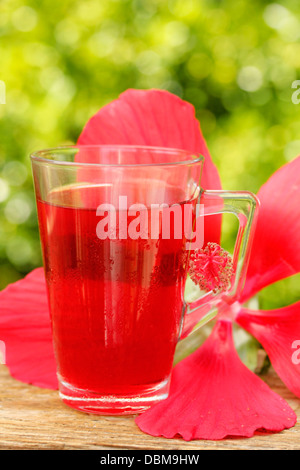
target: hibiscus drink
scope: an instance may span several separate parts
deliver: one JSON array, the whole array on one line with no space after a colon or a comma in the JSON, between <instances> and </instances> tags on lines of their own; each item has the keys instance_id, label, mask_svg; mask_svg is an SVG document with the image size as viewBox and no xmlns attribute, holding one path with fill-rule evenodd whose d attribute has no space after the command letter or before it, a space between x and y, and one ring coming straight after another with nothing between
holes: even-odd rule
<instances>
[{"instance_id":1,"label":"hibiscus drink","mask_svg":"<svg viewBox=\"0 0 300 470\"><path fill-rule=\"evenodd\" d=\"M204 158L187 150L142 145L101 145L89 143L102 138L110 140L115 133L117 140L130 142L132 132L140 132L143 122L139 120L138 131L133 124L138 108L131 113L131 119L122 121L122 128L117 127L117 102L107 116L108 125L97 126L98 114L91 118L84 131L85 144L41 150L31 155L35 191L46 278L60 396L65 403L79 410L90 413L109 414L138 413L163 400L168 396L175 350L177 342L215 317L221 302L231 303L238 296L244 282L254 226L256 201L251 193L203 190L200 184ZM239 225L232 263L228 263L229 258L217 245L220 223L219 216L223 213L232 213L238 217ZM143 143L144 133L150 140L168 143L157 124L164 114L155 115L148 101L141 109L146 112L148 108L153 119L138 137ZM172 122L172 106L163 120L164 125L180 142L187 129L185 106L180 103L178 115L184 124ZM183 299L188 267L190 276L198 285L198 295L191 300ZM193 136L189 146L201 148L201 135L193 116L192 122ZM205 166L206 184L211 184L209 166Z\"/></svg>"},{"instance_id":2,"label":"hibiscus drink","mask_svg":"<svg viewBox=\"0 0 300 470\"><path fill-rule=\"evenodd\" d=\"M50 307L55 352L57 363L61 397L68 404L80 410L89 412L114 414L139 411L167 396L175 348L179 337L183 313L183 298L187 261L186 236L183 229L181 238L174 236L175 218L171 226L169 238L164 238L160 232L156 238L147 237L133 239L128 235L130 224L135 217L127 211L116 206L114 236L101 239L97 227L102 219L95 213L99 204L115 201L111 193L111 186L75 184L49 192L46 200L37 199L39 221ZM195 207L196 198L185 202L183 192L178 188L170 186L164 188L164 202L178 204L182 213L186 204ZM120 189L123 195L128 196L128 205L141 196L140 187L142 182L127 184ZM146 219L150 221L150 208L146 208ZM120 219L123 223L121 235Z\"/></svg>"}]
</instances>

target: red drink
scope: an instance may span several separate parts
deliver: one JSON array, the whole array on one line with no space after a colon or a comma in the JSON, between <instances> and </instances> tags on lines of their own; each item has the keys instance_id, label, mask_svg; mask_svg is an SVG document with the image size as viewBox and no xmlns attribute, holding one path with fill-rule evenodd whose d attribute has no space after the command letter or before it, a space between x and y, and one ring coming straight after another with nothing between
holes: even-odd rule
<instances>
[{"instance_id":1,"label":"red drink","mask_svg":"<svg viewBox=\"0 0 300 470\"><path fill-rule=\"evenodd\" d=\"M110 201L107 187L87 186L83 187L75 185L63 190L56 190L49 194L48 203L38 199L38 212L47 284L50 299L54 344L62 397L70 406L87 411L106 413L131 412L134 407L130 402L130 396L153 397L154 403L156 395L166 394L175 350L179 335L183 311L183 293L186 276L186 239L183 232L181 239L174 239L171 227L171 239L165 239L160 235L158 239L99 239L95 230L100 218L96 216L96 209L99 204ZM185 204L181 190L170 187L165 194L164 202L171 204L177 202L183 208ZM141 185L125 187L122 193L129 194L128 204L135 200L136 190ZM85 392L87 403L77 398ZM141 410L143 399L135 405ZM127 224L131 223L132 217L127 216ZM117 223L117 236L120 228Z\"/></svg>"}]
</instances>

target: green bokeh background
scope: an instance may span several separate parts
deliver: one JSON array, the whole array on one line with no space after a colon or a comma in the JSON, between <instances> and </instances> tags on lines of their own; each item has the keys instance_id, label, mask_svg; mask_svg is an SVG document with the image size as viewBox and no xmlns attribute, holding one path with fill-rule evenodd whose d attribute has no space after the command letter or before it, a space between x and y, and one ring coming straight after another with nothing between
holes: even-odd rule
<instances>
[{"instance_id":1,"label":"green bokeh background","mask_svg":"<svg viewBox=\"0 0 300 470\"><path fill-rule=\"evenodd\" d=\"M6 85L6 103L0 106L0 289L21 277L42 263L29 158L30 151L75 142L84 124L97 110L128 88L162 88L173 92L194 105L213 159L218 167L224 188L232 190L248 190L256 192L275 170L300 154L300 105L292 103L292 83L300 77L300 5L298 0L287 0L279 3L239 0L87 0L83 1L65 0L0 0L0 78ZM260 296L260 305L264 308L280 306L300 298L299 276L267 289ZM224 244L229 245L233 237L226 220L224 230Z\"/></svg>"}]
</instances>

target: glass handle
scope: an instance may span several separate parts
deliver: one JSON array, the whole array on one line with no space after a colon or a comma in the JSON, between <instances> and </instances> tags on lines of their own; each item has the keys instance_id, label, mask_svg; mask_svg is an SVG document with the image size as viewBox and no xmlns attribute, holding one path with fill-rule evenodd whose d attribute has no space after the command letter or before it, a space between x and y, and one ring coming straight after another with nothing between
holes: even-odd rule
<instances>
[{"instance_id":1,"label":"glass handle","mask_svg":"<svg viewBox=\"0 0 300 470\"><path fill-rule=\"evenodd\" d=\"M220 191L207 190L201 192L200 201L203 206L202 214L205 216L229 213L236 215L239 222L239 226L233 254L234 277L228 290L217 293L208 292L195 301L190 302L186 302L186 308L180 340L189 335L193 330L202 326L216 316L218 309L223 303L227 304L232 304L237 300L244 285L251 248L257 217L259 202L256 196L250 192Z\"/></svg>"}]
</instances>

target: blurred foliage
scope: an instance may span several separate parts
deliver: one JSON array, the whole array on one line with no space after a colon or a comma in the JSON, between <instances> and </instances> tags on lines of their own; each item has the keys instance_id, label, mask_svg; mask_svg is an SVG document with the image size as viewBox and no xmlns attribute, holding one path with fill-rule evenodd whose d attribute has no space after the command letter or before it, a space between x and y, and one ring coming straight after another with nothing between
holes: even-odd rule
<instances>
[{"instance_id":1,"label":"blurred foliage","mask_svg":"<svg viewBox=\"0 0 300 470\"><path fill-rule=\"evenodd\" d=\"M0 289L41 264L41 258L29 156L30 152L37 149L75 142L85 122L100 108L128 88L164 88L194 104L212 156L218 167L224 188L257 191L273 172L300 153L300 106L292 103L292 82L299 78L300 60L300 5L298 0L286 0L276 4L262 0L168 0L71 0L0 0L0 78L6 85L6 103L0 106ZM294 290L293 298L300 298L299 282L293 281L260 297L265 307L288 303L291 286ZM232 239L229 223L224 225L224 244Z\"/></svg>"}]
</instances>

